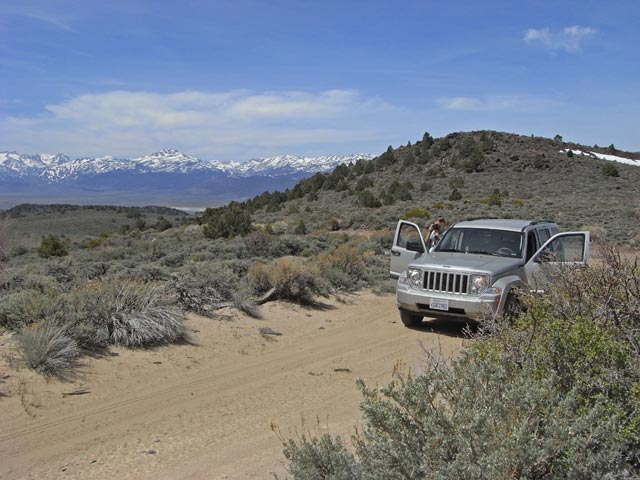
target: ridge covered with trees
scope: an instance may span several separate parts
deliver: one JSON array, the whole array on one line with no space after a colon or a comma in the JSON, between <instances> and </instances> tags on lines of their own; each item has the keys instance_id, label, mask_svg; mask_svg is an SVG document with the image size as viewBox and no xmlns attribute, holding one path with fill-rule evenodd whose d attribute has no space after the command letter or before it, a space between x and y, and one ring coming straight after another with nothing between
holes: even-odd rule
<instances>
[{"instance_id":1,"label":"ridge covered with trees","mask_svg":"<svg viewBox=\"0 0 640 480\"><path fill-rule=\"evenodd\" d=\"M640 219L640 167L574 154L573 150L610 154L640 160L640 153L619 152L613 145L605 148L585 146L563 141L559 135L552 139L488 131L452 133L437 140L426 132L421 140L394 149L390 147L381 155L371 160L360 160L349 165L342 165L329 173L315 175L284 191L265 192L245 202L234 202L226 207L207 210L201 218L204 223L215 222L215 218L230 210L245 215L244 223L251 223L246 214L266 222L287 221L297 223L302 220L307 228L315 229L324 227L329 216L341 228L370 229L390 229L397 219L413 208L421 208L425 213L424 217L443 216L450 221L473 217L530 218L553 219L566 230L585 228L603 234L616 243L633 246L640 245L640 233L637 226ZM218 235L217 229L213 228L210 235ZM222 237L229 232L219 232Z\"/></svg>"}]
</instances>

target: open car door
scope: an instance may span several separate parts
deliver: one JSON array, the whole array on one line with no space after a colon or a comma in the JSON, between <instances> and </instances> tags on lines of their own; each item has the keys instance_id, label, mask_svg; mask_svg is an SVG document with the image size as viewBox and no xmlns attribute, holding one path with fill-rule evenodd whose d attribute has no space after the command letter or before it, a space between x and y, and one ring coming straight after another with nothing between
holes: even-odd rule
<instances>
[{"instance_id":1,"label":"open car door","mask_svg":"<svg viewBox=\"0 0 640 480\"><path fill-rule=\"evenodd\" d=\"M422 255L426 250L424 239L417 224L401 220L398 222L391 251L390 272L390 277L396 279L407 269L409 264Z\"/></svg>"},{"instance_id":2,"label":"open car door","mask_svg":"<svg viewBox=\"0 0 640 480\"><path fill-rule=\"evenodd\" d=\"M586 231L582 232L567 232L557 234L546 241L543 245L531 258L525 265L525 272L530 288L535 291L543 292L551 279L550 277L561 268L569 266L582 266L586 265L589 257L589 251L590 233Z\"/></svg>"}]
</instances>

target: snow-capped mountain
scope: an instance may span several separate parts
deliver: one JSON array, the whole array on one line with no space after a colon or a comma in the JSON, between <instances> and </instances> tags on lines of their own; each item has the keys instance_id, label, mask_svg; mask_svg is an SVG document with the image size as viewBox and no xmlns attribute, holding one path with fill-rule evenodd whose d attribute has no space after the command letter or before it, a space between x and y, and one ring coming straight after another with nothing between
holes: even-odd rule
<instances>
[{"instance_id":1,"label":"snow-capped mountain","mask_svg":"<svg viewBox=\"0 0 640 480\"><path fill-rule=\"evenodd\" d=\"M266 175L270 176L285 175L302 172L307 173L314 173L331 171L340 164L348 164L356 161L360 159L370 159L374 157L367 154L355 154L347 156L339 156L335 155L314 157L308 157L288 155L265 158L252 159L246 162L228 164L228 172L237 176Z\"/></svg>"},{"instance_id":2,"label":"snow-capped mountain","mask_svg":"<svg viewBox=\"0 0 640 480\"><path fill-rule=\"evenodd\" d=\"M31 155L21 155L14 152L0 152L0 176L5 175L19 177L33 175L38 175L45 170L70 161L69 157L61 154L53 155L49 154Z\"/></svg>"},{"instance_id":3,"label":"snow-capped mountain","mask_svg":"<svg viewBox=\"0 0 640 480\"><path fill-rule=\"evenodd\" d=\"M157 204L162 205L203 205L243 199L268 191L281 190L292 187L300 180L319 172L329 172L340 164L354 162L361 158L370 159L370 155L306 157L288 155L228 163L212 160L203 160L172 149L168 149L148 155L131 159L117 158L110 156L71 159L67 156L46 154L26 155L13 152L0 152L0 208L21 203L101 203L131 205Z\"/></svg>"},{"instance_id":4,"label":"snow-capped mountain","mask_svg":"<svg viewBox=\"0 0 640 480\"><path fill-rule=\"evenodd\" d=\"M225 163L214 160L202 160L173 149L167 149L152 154L131 159L121 159L111 156L71 159L64 155L41 154L37 155L21 155L14 152L0 152L0 176L23 177L37 177L51 183L74 181L84 176L93 176L115 172L128 172L133 174L152 173L190 174L196 172L242 177L259 175L273 177L296 174L311 174L330 171L340 164L354 162L360 159L371 159L372 155L363 155L306 157L289 155L252 159L246 162L233 162Z\"/></svg>"}]
</instances>

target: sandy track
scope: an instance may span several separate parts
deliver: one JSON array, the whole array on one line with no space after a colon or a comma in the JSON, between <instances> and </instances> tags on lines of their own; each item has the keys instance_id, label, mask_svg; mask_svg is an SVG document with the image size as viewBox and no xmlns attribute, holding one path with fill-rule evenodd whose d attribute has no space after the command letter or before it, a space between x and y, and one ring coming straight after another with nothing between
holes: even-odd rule
<instances>
[{"instance_id":1,"label":"sandy track","mask_svg":"<svg viewBox=\"0 0 640 480\"><path fill-rule=\"evenodd\" d=\"M421 368L423 355L419 344L440 349L445 356L453 355L461 346L460 324L426 324L422 330L405 329L399 322L393 296L364 293L347 298L347 303L332 301L322 310L276 303L265 305L263 321L229 313L229 320L218 321L191 315L187 322L196 344L135 351L116 348L112 356L88 360L80 375L72 382L48 382L26 370L15 371L4 362L0 365L0 377L9 376L0 387L9 397L0 398L0 478L122 478L214 478L272 478L271 473L285 474L282 447L270 427L273 422L287 437L300 432L329 432L349 436L359 419L360 394L355 387L355 378L365 378L370 385L387 383L396 362L402 362L409 368ZM259 327L269 327L284 334L273 338L258 334ZM0 338L0 351L10 355L8 336ZM64 395L77 390L89 390L84 395Z\"/></svg>"}]
</instances>

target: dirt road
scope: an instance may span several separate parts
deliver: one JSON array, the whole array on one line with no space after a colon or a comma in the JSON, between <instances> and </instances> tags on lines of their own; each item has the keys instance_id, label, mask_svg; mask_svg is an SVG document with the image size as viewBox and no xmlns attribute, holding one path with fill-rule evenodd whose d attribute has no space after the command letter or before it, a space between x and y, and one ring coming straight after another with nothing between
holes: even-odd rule
<instances>
[{"instance_id":1,"label":"dirt road","mask_svg":"<svg viewBox=\"0 0 640 480\"><path fill-rule=\"evenodd\" d=\"M463 343L460 324L427 324L420 330L405 329L399 321L392 295L377 296L368 292L345 298L347 303L331 300L323 310L277 303L264 305L262 321L228 312L228 320L213 320L190 315L186 324L193 332L194 345L179 345L149 350L113 349L109 357L89 358L78 377L70 382L47 381L25 369L16 371L5 358L0 365L0 391L8 395L0 398L0 478L67 479L217 479L272 478L271 471L283 476L286 471L281 445L270 427L273 423L288 437L300 432L328 432L349 436L360 419L360 395L355 386L355 378L364 378L370 384L388 383L395 364L402 361L408 368L421 369L423 355L419 344L440 350L445 357L454 354ZM11 357L9 336L0 337L0 352ZM267 327L283 335L261 335L257 329Z\"/></svg>"}]
</instances>

